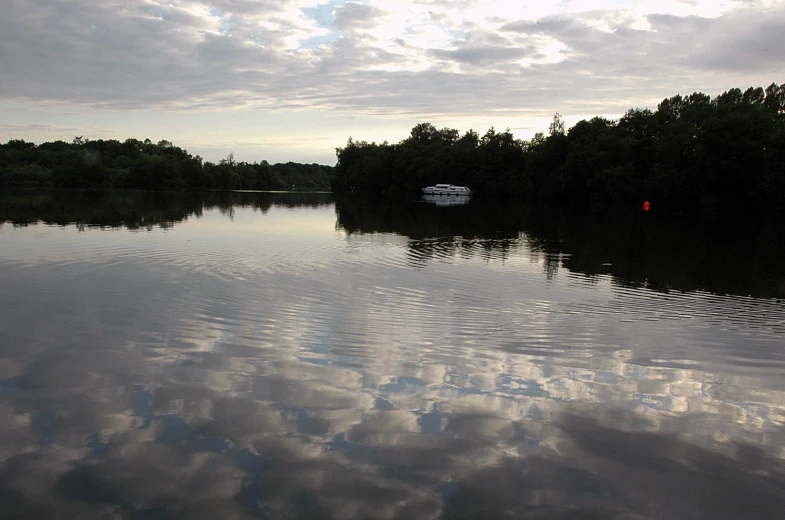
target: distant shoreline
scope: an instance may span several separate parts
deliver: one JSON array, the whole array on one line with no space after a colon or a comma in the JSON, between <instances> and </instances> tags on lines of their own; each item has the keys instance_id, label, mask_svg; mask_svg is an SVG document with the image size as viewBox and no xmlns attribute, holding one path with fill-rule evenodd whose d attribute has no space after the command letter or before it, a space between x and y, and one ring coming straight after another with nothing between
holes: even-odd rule
<instances>
[{"instance_id":1,"label":"distant shoreline","mask_svg":"<svg viewBox=\"0 0 785 520\"><path fill-rule=\"evenodd\" d=\"M581 121L568 130L557 112L546 134L540 131L529 141L516 139L509 131L499 132L492 127L482 136L471 129L461 135L457 130L424 123L415 126L407 138L395 144L360 141L350 138L344 147L339 148L333 190L339 193L353 191L372 194L413 194L425 186L446 183L468 186L474 193L496 197L515 197L523 202L574 207L598 213L620 207L641 207L648 201L650 210L672 213L732 212L741 216L767 211L782 212L785 207L785 85L772 84L766 88L732 89L712 99L701 92L662 100L656 111L633 108L617 121L598 117Z\"/></svg>"},{"instance_id":2,"label":"distant shoreline","mask_svg":"<svg viewBox=\"0 0 785 520\"><path fill-rule=\"evenodd\" d=\"M617 121L598 117L578 122L568 130L558 112L545 133L539 132L529 141L516 139L509 131L499 132L492 128L481 136L472 129L464 133L423 123L414 126L409 137L395 144L350 140L336 151L337 165L235 161L232 153L217 163L208 162L167 141L134 140L91 140L78 136L70 143L59 141L37 144L15 139L0 146L0 189L37 188L55 189L232 190L350 193L378 196L413 196L426 186L445 183L467 186L479 197L511 197L527 204L540 204L599 213L618 208L640 208L668 214L729 213L747 219L761 213L785 213L785 85L772 84L766 88L732 89L712 99L701 92L664 99L655 111L633 108Z\"/></svg>"},{"instance_id":3,"label":"distant shoreline","mask_svg":"<svg viewBox=\"0 0 785 520\"><path fill-rule=\"evenodd\" d=\"M115 140L91 140L78 136L70 143L63 141L46 142L39 145L21 140L11 140L0 146L0 189L21 188L132 189L165 190L169 189L222 190L247 189L284 191L293 186L300 190L329 190L334 176L334 166L288 162L272 164L265 161L251 163L235 161L232 153L217 163L206 161L165 140L154 143L149 140L128 139L122 142Z\"/></svg>"}]
</instances>

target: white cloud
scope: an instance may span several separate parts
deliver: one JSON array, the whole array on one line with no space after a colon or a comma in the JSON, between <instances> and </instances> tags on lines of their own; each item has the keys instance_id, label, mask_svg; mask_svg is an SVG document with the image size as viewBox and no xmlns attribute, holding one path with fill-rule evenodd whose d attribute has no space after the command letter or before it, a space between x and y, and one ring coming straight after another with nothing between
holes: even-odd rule
<instances>
[{"instance_id":1,"label":"white cloud","mask_svg":"<svg viewBox=\"0 0 785 520\"><path fill-rule=\"evenodd\" d=\"M120 134L125 127L116 110L145 114L194 111L204 114L201 125L210 126L215 111L256 114L259 121L281 111L325 112L402 120L471 121L494 113L506 115L495 126L530 126L534 118L557 109L566 115L592 113L618 116L631 105L644 105L673 94L703 89L712 95L735 86L768 85L784 70L782 27L785 22L785 1L608 0L512 4L506 1L406 0L395 4L374 0L359 2L304 0L267 1L227 0L210 3L197 0L62 1L54 0L16 0L5 7L0 23L0 103L29 110L40 105L65 104L80 108L72 120L49 120L47 114L28 112L14 124L107 127L99 113L112 114ZM354 131L347 125L333 128L343 140ZM183 128L166 138L176 141ZM241 131L255 132L250 122Z\"/></svg>"}]
</instances>

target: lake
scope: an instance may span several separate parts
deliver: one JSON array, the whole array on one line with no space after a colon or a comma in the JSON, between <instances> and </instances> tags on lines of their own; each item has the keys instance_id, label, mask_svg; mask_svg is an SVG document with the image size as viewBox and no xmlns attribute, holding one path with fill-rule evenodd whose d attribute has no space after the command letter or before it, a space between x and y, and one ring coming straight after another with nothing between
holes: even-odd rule
<instances>
[{"instance_id":1,"label":"lake","mask_svg":"<svg viewBox=\"0 0 785 520\"><path fill-rule=\"evenodd\" d=\"M667 220L656 212L588 218L534 210L514 201L473 201L459 206L416 200L373 200L298 193L37 193L0 194L0 518L497 518L698 519L783 518L785 497L785 240L776 222L734 226L716 221Z\"/></svg>"}]
</instances>

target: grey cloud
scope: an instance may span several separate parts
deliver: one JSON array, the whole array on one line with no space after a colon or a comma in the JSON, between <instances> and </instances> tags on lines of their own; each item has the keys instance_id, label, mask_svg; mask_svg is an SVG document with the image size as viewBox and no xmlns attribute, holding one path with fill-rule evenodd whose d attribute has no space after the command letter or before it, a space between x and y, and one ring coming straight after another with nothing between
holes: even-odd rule
<instances>
[{"instance_id":1,"label":"grey cloud","mask_svg":"<svg viewBox=\"0 0 785 520\"><path fill-rule=\"evenodd\" d=\"M508 24L501 28L505 31L527 35L543 35L551 37L568 46L568 54L586 56L590 59L602 59L608 56L621 65L627 64L619 59L627 53L632 58L640 47L646 44L646 39L650 36L644 31L633 30L622 26L610 33L598 30L587 25L579 19L572 19L564 17L550 17L535 22L529 21L521 21Z\"/></svg>"},{"instance_id":2,"label":"grey cloud","mask_svg":"<svg viewBox=\"0 0 785 520\"><path fill-rule=\"evenodd\" d=\"M442 24L447 25L451 23L450 17L443 13L433 11L428 13L431 20L432 21L438 24Z\"/></svg>"},{"instance_id":3,"label":"grey cloud","mask_svg":"<svg viewBox=\"0 0 785 520\"><path fill-rule=\"evenodd\" d=\"M185 9L172 5L162 5L155 8L162 18L158 21L164 21L175 25L169 28L183 27L197 26L204 22L202 19L191 12ZM135 11L139 14L141 10L137 7Z\"/></svg>"},{"instance_id":4,"label":"grey cloud","mask_svg":"<svg viewBox=\"0 0 785 520\"><path fill-rule=\"evenodd\" d=\"M431 6L439 8L449 8L470 9L483 4L483 0L414 0L414 4Z\"/></svg>"},{"instance_id":5,"label":"grey cloud","mask_svg":"<svg viewBox=\"0 0 785 520\"><path fill-rule=\"evenodd\" d=\"M33 132L41 134L55 134L70 133L78 131L80 129L73 127L64 127L55 125L43 124L0 124L0 131L8 134L12 134L20 132Z\"/></svg>"},{"instance_id":6,"label":"grey cloud","mask_svg":"<svg viewBox=\"0 0 785 520\"><path fill-rule=\"evenodd\" d=\"M705 30L710 27L713 23L712 19L693 16L687 16L683 17L665 14L651 14L646 17L654 30L668 32L676 30L682 33L689 34L696 30Z\"/></svg>"},{"instance_id":7,"label":"grey cloud","mask_svg":"<svg viewBox=\"0 0 785 520\"><path fill-rule=\"evenodd\" d=\"M565 30L581 26L576 21L565 17L549 17L537 21L523 20L504 24L500 29L502 31L515 32L529 34L558 34Z\"/></svg>"},{"instance_id":8,"label":"grey cloud","mask_svg":"<svg viewBox=\"0 0 785 520\"><path fill-rule=\"evenodd\" d=\"M356 29L369 28L376 26L375 19L385 14L385 11L369 5L350 2L336 8L333 14L335 26L340 30L349 31Z\"/></svg>"},{"instance_id":9,"label":"grey cloud","mask_svg":"<svg viewBox=\"0 0 785 520\"><path fill-rule=\"evenodd\" d=\"M519 46L517 41L509 39L506 35L499 34L495 31L491 31L479 27L475 24L470 24L463 30L461 38L456 42L465 46L489 46L515 48Z\"/></svg>"},{"instance_id":10,"label":"grey cloud","mask_svg":"<svg viewBox=\"0 0 785 520\"><path fill-rule=\"evenodd\" d=\"M534 57L538 55L536 48L531 47L527 48L480 46L467 46L452 50L433 49L429 51L432 56L442 59L446 59L468 64L478 64L503 61L506 62L527 57Z\"/></svg>"},{"instance_id":11,"label":"grey cloud","mask_svg":"<svg viewBox=\"0 0 785 520\"><path fill-rule=\"evenodd\" d=\"M13 17L4 17L0 24L0 34L11 44L6 47L15 57L3 66L3 74L14 77L14 81L3 82L2 95L6 98L58 99L79 102L80 98L96 105L104 104L121 107L142 106L219 97L238 90L237 80L252 84L262 82L267 72L281 66L277 53L244 45L242 41L210 34L199 34L166 19L162 20L137 15L121 16L116 14L116 6L95 9L88 14L77 7L70 11L61 3L50 9L40 4L22 3L23 14L37 19L29 27L8 21ZM104 30L99 32L92 31L88 25L78 23L87 19L99 21ZM238 77L237 69L251 65L253 77ZM269 38L275 40L280 38L273 33Z\"/></svg>"},{"instance_id":12,"label":"grey cloud","mask_svg":"<svg viewBox=\"0 0 785 520\"><path fill-rule=\"evenodd\" d=\"M279 0L258 0L254 1L242 0L218 0L210 4L221 9L224 13L228 13L240 15L254 15L265 14L273 12L277 12L280 8L282 2Z\"/></svg>"},{"instance_id":13,"label":"grey cloud","mask_svg":"<svg viewBox=\"0 0 785 520\"><path fill-rule=\"evenodd\" d=\"M653 30L634 30L618 22L610 24L614 32L599 31L582 22L579 18L553 17L535 21L520 21L507 24L501 30L515 33L548 35L567 45L572 56L569 61L579 65L583 64L595 74L606 71L621 75L655 74L658 69L665 73L670 70L677 74L684 71L708 68L732 71L740 69L765 73L766 68L778 65L785 67L785 59L778 53L766 50L785 47L785 10L762 12L746 10L712 19L693 16L651 15L647 17ZM639 66L643 59L649 63L643 67Z\"/></svg>"},{"instance_id":14,"label":"grey cloud","mask_svg":"<svg viewBox=\"0 0 785 520\"><path fill-rule=\"evenodd\" d=\"M652 25L664 32L667 29L698 35L692 48L686 49L686 64L696 68L723 71L754 72L764 70L779 77L785 69L785 10L757 14L749 12L732 19L725 17L716 20L692 19L675 21L667 17L651 18ZM773 82L778 78L772 77Z\"/></svg>"},{"instance_id":15,"label":"grey cloud","mask_svg":"<svg viewBox=\"0 0 785 520\"><path fill-rule=\"evenodd\" d=\"M464 115L483 115L503 109L508 114L537 114L557 109L580 113L621 114L628 108L684 91L703 90L715 95L743 80L744 84L766 84L779 79L771 75L785 69L782 56L785 10L756 11L743 8L716 19L649 16L654 31L632 30L625 18L610 18L611 34L588 26L587 15L548 18L537 21L508 21L498 33L471 25L457 37L455 50L414 48L413 42L397 42L407 50L433 59L431 67L421 72L367 70L371 67L394 65L404 69L409 58L349 35L310 51L292 52L284 47L291 25L274 30L260 30L248 16L265 16L267 20L279 18L280 3L238 1L217 3L229 20L233 37L220 36L208 22L182 8L159 6L163 20L152 17L139 2L113 2L91 3L19 0L6 7L0 22L0 75L0 98L5 100L52 101L113 108L220 109L256 103L282 107L314 107L387 115L413 115L419 118ZM382 10L352 2L335 10L336 26L348 31L372 25ZM521 67L515 61L536 55L535 45L547 36L565 44L565 62ZM465 66L462 75L443 72L454 62ZM451 2L427 2L439 19L439 7Z\"/></svg>"}]
</instances>

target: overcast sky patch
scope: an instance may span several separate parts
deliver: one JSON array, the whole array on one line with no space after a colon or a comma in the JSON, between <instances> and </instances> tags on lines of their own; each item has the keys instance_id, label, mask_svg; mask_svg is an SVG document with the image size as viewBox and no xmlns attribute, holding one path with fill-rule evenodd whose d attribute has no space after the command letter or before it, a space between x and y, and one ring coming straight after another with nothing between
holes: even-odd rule
<instances>
[{"instance_id":1,"label":"overcast sky patch","mask_svg":"<svg viewBox=\"0 0 785 520\"><path fill-rule=\"evenodd\" d=\"M212 127L216 111L251 112L243 126L230 130L231 142L240 142L242 134L254 131L251 121L288 111L335 114L319 118L321 135L335 135L336 143L355 133L349 123L362 118L398 120L404 135L408 124L433 117L437 126L444 121L465 121L465 128L489 114L504 114L496 127L529 128L546 112L619 116L630 106L649 106L666 96L702 89L713 96L730 88L784 82L785 0L713 1L647 0L572 2L544 1L525 6L498 0L402 0L394 5L380 0L355 1L283 0L278 1L116 0L97 1L16 0L5 7L0 23L0 102L19 109L13 128L0 126L0 139L15 137L21 125L30 125L25 135L35 136L35 125L52 125L48 111L34 108L60 104L83 108L68 120L56 122L61 128L94 128L97 114L113 114L118 135L124 132L123 110L151 114L200 113L204 127ZM194 136L176 125L171 115L173 135L162 137L176 142L179 134ZM312 153L333 157L331 145Z\"/></svg>"}]
</instances>

